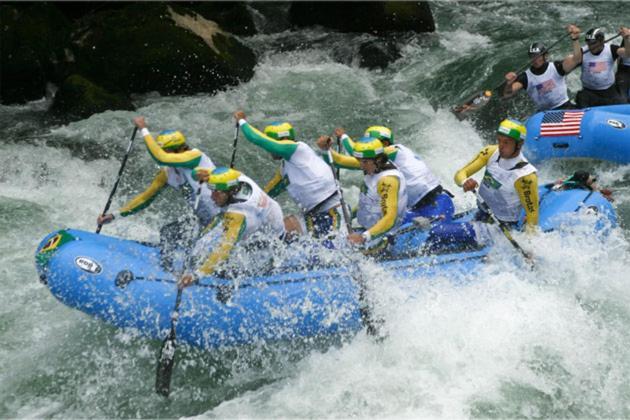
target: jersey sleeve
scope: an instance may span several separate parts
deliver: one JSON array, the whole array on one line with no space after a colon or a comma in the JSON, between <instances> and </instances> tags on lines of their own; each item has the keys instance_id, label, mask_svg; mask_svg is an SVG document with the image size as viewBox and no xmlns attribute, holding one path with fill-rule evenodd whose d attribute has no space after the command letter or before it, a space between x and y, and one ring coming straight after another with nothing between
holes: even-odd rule
<instances>
[{"instance_id":1,"label":"jersey sleeve","mask_svg":"<svg viewBox=\"0 0 630 420\"><path fill-rule=\"evenodd\" d=\"M455 174L454 180L457 185L461 187L466 180L471 176L477 172L486 165L490 157L497 150L498 146L496 145L491 145L485 147L478 153L476 157L467 164Z\"/></svg>"},{"instance_id":2,"label":"jersey sleeve","mask_svg":"<svg viewBox=\"0 0 630 420\"><path fill-rule=\"evenodd\" d=\"M125 204L119 211L121 216L125 217L138 212L143 209L149 206L152 202L162 190L167 183L168 178L165 168L163 168L157 174L148 188Z\"/></svg>"},{"instance_id":3,"label":"jersey sleeve","mask_svg":"<svg viewBox=\"0 0 630 420\"><path fill-rule=\"evenodd\" d=\"M539 209L538 182L537 175L534 171L534 173L518 178L515 182L514 186L518 194L521 203L525 210L526 216L526 227L528 230L538 225L539 219Z\"/></svg>"},{"instance_id":4,"label":"jersey sleeve","mask_svg":"<svg viewBox=\"0 0 630 420\"><path fill-rule=\"evenodd\" d=\"M257 146L274 155L279 156L286 160L290 159L297 149L299 143L289 140L276 140L266 135L242 119L239 123L242 131L246 139Z\"/></svg>"},{"instance_id":5,"label":"jersey sleeve","mask_svg":"<svg viewBox=\"0 0 630 420\"><path fill-rule=\"evenodd\" d=\"M522 89L526 90L528 86L528 80L527 75L524 71L517 76L516 82L517 82L521 83L522 87Z\"/></svg>"},{"instance_id":6,"label":"jersey sleeve","mask_svg":"<svg viewBox=\"0 0 630 420\"><path fill-rule=\"evenodd\" d=\"M340 168L352 170L360 170L360 164L357 158L353 157L354 156L343 155L336 152L331 149L331 153L333 160L334 166ZM329 164L331 163L328 157L328 153L324 152L322 154L323 159Z\"/></svg>"},{"instance_id":7,"label":"jersey sleeve","mask_svg":"<svg viewBox=\"0 0 630 420\"><path fill-rule=\"evenodd\" d=\"M386 233L395 226L398 213L398 201L400 182L396 176L384 176L379 181L377 185L377 191L380 197L380 203L383 216L378 222L368 229L368 231L372 238L375 238Z\"/></svg>"},{"instance_id":8,"label":"jersey sleeve","mask_svg":"<svg viewBox=\"0 0 630 420\"><path fill-rule=\"evenodd\" d=\"M568 74L565 71L562 63L564 63L561 61L554 61L553 64L555 67L559 75L564 76Z\"/></svg>"},{"instance_id":9,"label":"jersey sleeve","mask_svg":"<svg viewBox=\"0 0 630 420\"><path fill-rule=\"evenodd\" d=\"M223 230L223 234L221 242L211 253L201 266L198 271L206 275L212 274L220 263L227 260L234 246L242 236L246 227L246 219L244 215L240 213L228 212L222 215Z\"/></svg>"},{"instance_id":10,"label":"jersey sleeve","mask_svg":"<svg viewBox=\"0 0 630 420\"><path fill-rule=\"evenodd\" d=\"M273 178L265 185L264 190L269 196L273 198L277 196L281 193L287 188L288 184L288 179L282 176L280 169L277 169L275 173Z\"/></svg>"},{"instance_id":11,"label":"jersey sleeve","mask_svg":"<svg viewBox=\"0 0 630 420\"><path fill-rule=\"evenodd\" d=\"M199 166L202 156L201 150L193 149L178 153L168 153L164 151L150 134L144 136L145 144L151 156L158 164L163 166L178 167L193 169Z\"/></svg>"},{"instance_id":12,"label":"jersey sleeve","mask_svg":"<svg viewBox=\"0 0 630 420\"><path fill-rule=\"evenodd\" d=\"M615 60L619 57L618 50L621 47L617 45L611 45L611 51L613 59L614 60Z\"/></svg>"}]
</instances>

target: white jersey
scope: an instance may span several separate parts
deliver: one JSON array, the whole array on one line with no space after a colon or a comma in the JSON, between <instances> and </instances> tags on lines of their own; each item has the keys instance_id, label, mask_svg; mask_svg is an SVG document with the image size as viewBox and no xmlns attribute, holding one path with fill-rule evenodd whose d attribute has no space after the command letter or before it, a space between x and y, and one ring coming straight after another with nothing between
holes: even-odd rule
<instances>
[{"instance_id":1,"label":"white jersey","mask_svg":"<svg viewBox=\"0 0 630 420\"><path fill-rule=\"evenodd\" d=\"M245 229L241 237L244 240L256 232L262 230L264 230L274 237L279 238L284 232L283 214L280 205L270 197L251 179L244 175L240 175L238 179L243 184L240 191L235 197L237 201L226 206L223 211L227 213L238 213L245 216Z\"/></svg>"},{"instance_id":2,"label":"white jersey","mask_svg":"<svg viewBox=\"0 0 630 420\"><path fill-rule=\"evenodd\" d=\"M316 153L306 144L302 142L297 142L297 148L289 160L283 160L281 171L282 175L287 177L289 182L287 189L289 194L301 208L303 212L308 212L328 198L336 192L335 180L330 166ZM338 204L338 199L336 203L331 203L330 207ZM328 209L320 209L323 211Z\"/></svg>"},{"instance_id":3,"label":"white jersey","mask_svg":"<svg viewBox=\"0 0 630 420\"><path fill-rule=\"evenodd\" d=\"M522 205L514 184L520 178L530 174L536 172L536 168L520 153L517 157L510 159L500 159L498 147L488 161L482 183L479 189L479 194L490 208L498 220L505 222L517 222L522 209Z\"/></svg>"},{"instance_id":4,"label":"white jersey","mask_svg":"<svg viewBox=\"0 0 630 420\"><path fill-rule=\"evenodd\" d=\"M527 82L527 93L535 104L538 111L550 110L563 104L569 100L565 77L559 74L554 63L548 63L547 69L542 75L536 75L532 73L531 69L526 70Z\"/></svg>"},{"instance_id":5,"label":"white jersey","mask_svg":"<svg viewBox=\"0 0 630 420\"><path fill-rule=\"evenodd\" d=\"M400 224L406 213L408 201L405 178L399 170L395 169L390 169L371 175L365 175L363 187L360 192L357 216L357 219L362 227L369 228L375 225L383 216L381 204L381 198L377 190L378 183L381 178L387 176L396 176L399 180L398 203L398 211L396 225Z\"/></svg>"},{"instance_id":6,"label":"white jersey","mask_svg":"<svg viewBox=\"0 0 630 420\"><path fill-rule=\"evenodd\" d=\"M411 207L421 200L428 193L440 185L438 178L434 175L423 161L410 149L403 145L395 144L394 146L397 150L395 158L393 162L403 175L405 181L409 207Z\"/></svg>"},{"instance_id":7,"label":"white jersey","mask_svg":"<svg viewBox=\"0 0 630 420\"><path fill-rule=\"evenodd\" d=\"M200 186L199 182L193 179L191 169L166 166L167 176L167 184L176 189L184 189L188 203L194 209L197 198L197 192ZM199 203L195 212L201 225L205 227L220 210L216 205L211 198L211 192L206 183L202 183L200 192ZM201 151L201 159L198 166L212 170L216 167L210 158Z\"/></svg>"},{"instance_id":8,"label":"white jersey","mask_svg":"<svg viewBox=\"0 0 630 420\"><path fill-rule=\"evenodd\" d=\"M607 43L598 55L594 55L588 50L583 54L582 63L582 71L581 78L583 87L593 90L606 90L615 83L614 67L614 62L610 43Z\"/></svg>"}]
</instances>

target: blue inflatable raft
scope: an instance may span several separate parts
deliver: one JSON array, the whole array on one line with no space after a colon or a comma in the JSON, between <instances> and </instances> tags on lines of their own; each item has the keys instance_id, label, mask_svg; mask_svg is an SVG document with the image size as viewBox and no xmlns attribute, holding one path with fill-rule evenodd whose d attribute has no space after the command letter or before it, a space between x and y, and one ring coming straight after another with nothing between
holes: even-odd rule
<instances>
[{"instance_id":1,"label":"blue inflatable raft","mask_svg":"<svg viewBox=\"0 0 630 420\"><path fill-rule=\"evenodd\" d=\"M353 332L362 328L369 314L370 288L366 286L358 264L344 257L340 266L281 267L265 273L261 271L257 277L239 278L235 281L214 277L202 278L198 284L184 289L177 328L178 339L192 345L207 348ZM159 248L130 240L120 239L78 230L64 229L47 235L36 250L36 264L41 280L61 302L120 328L131 328L153 338L165 338L170 328L170 317L177 293L174 276L162 269ZM468 280L488 254L488 249L476 249L426 256L420 251L428 232L407 224L393 237L389 250L378 264L395 278L401 281L442 276L456 282ZM566 214L586 207L603 216L602 223L610 226L616 224L616 216L610 204L598 193L582 190L552 191L542 187L541 226L549 231L567 220Z\"/></svg>"},{"instance_id":2,"label":"blue inflatable raft","mask_svg":"<svg viewBox=\"0 0 630 420\"><path fill-rule=\"evenodd\" d=\"M534 163L553 158L590 158L624 164L630 163L630 104L624 105L603 106L578 110L565 110L541 112L534 115L526 121L527 135L524 151L527 158Z\"/></svg>"}]
</instances>

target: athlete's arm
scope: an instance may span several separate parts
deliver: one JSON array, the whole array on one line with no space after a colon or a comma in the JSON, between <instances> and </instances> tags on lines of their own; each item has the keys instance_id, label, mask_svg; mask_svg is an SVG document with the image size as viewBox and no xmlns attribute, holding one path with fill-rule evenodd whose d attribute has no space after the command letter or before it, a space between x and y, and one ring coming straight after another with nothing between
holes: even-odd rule
<instances>
[{"instance_id":1,"label":"athlete's arm","mask_svg":"<svg viewBox=\"0 0 630 420\"><path fill-rule=\"evenodd\" d=\"M212 274L218 265L229 257L229 255L234 246L241 237L246 228L246 220L244 215L240 213L228 212L223 214L222 220L223 226L223 234L221 243L217 247L208 257L201 266L198 271L206 275Z\"/></svg>"},{"instance_id":2,"label":"athlete's arm","mask_svg":"<svg viewBox=\"0 0 630 420\"><path fill-rule=\"evenodd\" d=\"M526 229L530 231L537 227L539 222L539 209L538 182L537 175L534 171L534 173L519 178L515 181L514 186L518 194L521 203L525 210L526 216Z\"/></svg>"},{"instance_id":3,"label":"athlete's arm","mask_svg":"<svg viewBox=\"0 0 630 420\"><path fill-rule=\"evenodd\" d=\"M497 145L491 145L485 147L478 153L476 157L464 166L463 168L456 172L454 179L455 183L459 186L463 186L464 182L474 174L484 167L487 163L491 155L495 152L498 147Z\"/></svg>"},{"instance_id":4,"label":"athlete's arm","mask_svg":"<svg viewBox=\"0 0 630 420\"><path fill-rule=\"evenodd\" d=\"M120 215L124 217L138 212L143 209L149 206L152 202L162 190L167 183L167 175L166 168L162 168L155 177L149 187L143 192L136 196L124 205L119 211Z\"/></svg>"},{"instance_id":5,"label":"athlete's arm","mask_svg":"<svg viewBox=\"0 0 630 420\"><path fill-rule=\"evenodd\" d=\"M288 179L282 176L280 169L277 169L275 173L273 178L265 185L264 190L269 196L273 198L277 196L281 193L287 188L288 184Z\"/></svg>"},{"instance_id":6,"label":"athlete's arm","mask_svg":"<svg viewBox=\"0 0 630 420\"><path fill-rule=\"evenodd\" d=\"M143 137L148 150L151 156L158 164L163 166L180 167L191 169L193 169L199 165L202 155L201 151L197 149L193 149L178 153L167 153L161 148L146 128L142 130Z\"/></svg>"},{"instance_id":7,"label":"athlete's arm","mask_svg":"<svg viewBox=\"0 0 630 420\"><path fill-rule=\"evenodd\" d=\"M566 28L571 38L572 54L568 55L563 61L563 68L566 74L574 69L582 63L583 55L579 39L580 33L580 29L574 25L570 25Z\"/></svg>"},{"instance_id":8,"label":"athlete's arm","mask_svg":"<svg viewBox=\"0 0 630 420\"><path fill-rule=\"evenodd\" d=\"M397 176L384 176L379 181L377 185L377 191L380 197L380 203L383 216L379 221L367 230L367 231L372 239L386 233L394 227L398 213L398 199L400 182Z\"/></svg>"},{"instance_id":9,"label":"athlete's arm","mask_svg":"<svg viewBox=\"0 0 630 420\"><path fill-rule=\"evenodd\" d=\"M249 141L275 156L279 156L285 160L289 160L298 147L298 143L290 140L276 140L266 135L265 134L249 124L245 119L240 119L238 122L245 137Z\"/></svg>"}]
</instances>

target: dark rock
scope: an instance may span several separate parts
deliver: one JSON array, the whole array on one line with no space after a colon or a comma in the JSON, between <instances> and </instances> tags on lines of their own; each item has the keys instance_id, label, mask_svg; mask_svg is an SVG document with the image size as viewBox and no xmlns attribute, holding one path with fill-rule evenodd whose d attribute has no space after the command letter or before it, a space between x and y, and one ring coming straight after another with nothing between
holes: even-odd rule
<instances>
[{"instance_id":1,"label":"dark rock","mask_svg":"<svg viewBox=\"0 0 630 420\"><path fill-rule=\"evenodd\" d=\"M304 27L316 25L320 25L343 32L362 32L378 34L384 34L390 32L412 31L417 32L432 32L436 29L433 17L427 2L386 1L364 2L340 2L336 1L326 2L302 1L293 1L289 11L289 19L296 27Z\"/></svg>"},{"instance_id":2,"label":"dark rock","mask_svg":"<svg viewBox=\"0 0 630 420\"><path fill-rule=\"evenodd\" d=\"M120 93L112 93L83 77L75 74L67 78L61 85L54 99L53 105L51 106L50 111L53 115L62 116L69 118L85 118L95 113L99 113L109 110L134 110L135 108L128 97L124 94Z\"/></svg>"},{"instance_id":3,"label":"dark rock","mask_svg":"<svg viewBox=\"0 0 630 420\"><path fill-rule=\"evenodd\" d=\"M256 61L253 52L228 33L223 31L216 24L177 4L172 6L162 3L133 3L120 10L109 10L92 14L81 19L79 29L73 33L73 49L76 55L78 72L111 91L118 90L128 93L141 93L153 91L166 95L206 92L212 93L218 90L251 79Z\"/></svg>"},{"instance_id":4,"label":"dark rock","mask_svg":"<svg viewBox=\"0 0 630 420\"><path fill-rule=\"evenodd\" d=\"M384 69L391 63L402 57L397 44L394 40L388 39L375 39L366 42L361 45L358 52L360 58L359 62L360 66L370 69Z\"/></svg>"},{"instance_id":5,"label":"dark rock","mask_svg":"<svg viewBox=\"0 0 630 420\"><path fill-rule=\"evenodd\" d=\"M70 23L54 6L44 3L13 3L0 5L0 20L1 24L0 33L0 100L2 104L20 103L41 98L45 96L47 81L60 82L63 78L67 64L66 48L70 39Z\"/></svg>"},{"instance_id":6,"label":"dark rock","mask_svg":"<svg viewBox=\"0 0 630 420\"><path fill-rule=\"evenodd\" d=\"M182 2L178 3L199 14L205 18L214 21L224 30L236 35L253 35L257 33L252 14L248 8L247 3L243 2L219 1L212 1L210 2Z\"/></svg>"}]
</instances>

